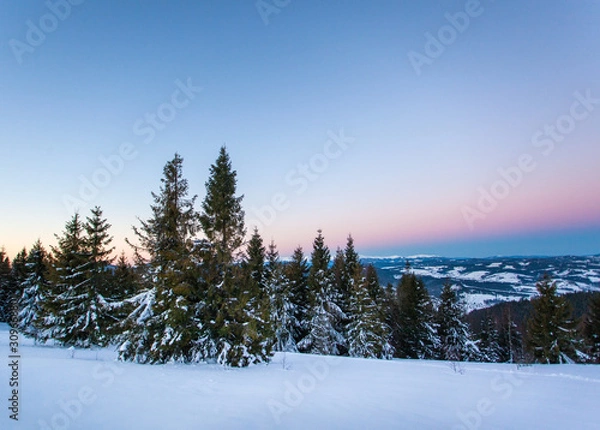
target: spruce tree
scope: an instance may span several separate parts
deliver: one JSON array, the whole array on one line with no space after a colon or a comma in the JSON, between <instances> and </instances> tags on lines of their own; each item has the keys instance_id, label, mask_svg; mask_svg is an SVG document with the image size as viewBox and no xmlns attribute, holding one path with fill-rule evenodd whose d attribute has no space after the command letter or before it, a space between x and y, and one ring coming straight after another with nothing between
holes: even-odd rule
<instances>
[{"instance_id":1,"label":"spruce tree","mask_svg":"<svg viewBox=\"0 0 600 430\"><path fill-rule=\"evenodd\" d=\"M380 283L377 271L373 264L368 264L365 269L365 280L368 293L371 298L378 307L383 315L384 295L384 291Z\"/></svg>"},{"instance_id":2,"label":"spruce tree","mask_svg":"<svg viewBox=\"0 0 600 430\"><path fill-rule=\"evenodd\" d=\"M571 317L571 307L564 297L557 295L557 286L547 274L536 284L538 295L532 302L533 313L528 322L528 336L527 341L528 347L535 361L539 363L564 363L576 360L576 351L574 345L575 337L574 322Z\"/></svg>"},{"instance_id":3,"label":"spruce tree","mask_svg":"<svg viewBox=\"0 0 600 430\"><path fill-rule=\"evenodd\" d=\"M108 283L110 287L106 294L106 299L108 303L109 313L109 323L108 332L111 339L117 337L121 334L121 322L125 320L134 310L134 299L141 290L141 287L138 275L139 268L134 269L130 264L125 256L123 251L118 258L113 272L109 272Z\"/></svg>"},{"instance_id":4,"label":"spruce tree","mask_svg":"<svg viewBox=\"0 0 600 430\"><path fill-rule=\"evenodd\" d=\"M503 314L499 334L500 356L500 362L517 363L525 361L524 353L523 336L512 316L511 308L509 305Z\"/></svg>"},{"instance_id":5,"label":"spruce tree","mask_svg":"<svg viewBox=\"0 0 600 430\"><path fill-rule=\"evenodd\" d=\"M270 296L268 290L267 271L265 265L266 251L261 237L256 227L247 246L246 256L242 262L243 278L237 281L239 285L238 302L232 305L239 308L241 312L232 314L238 317L230 321L230 327L234 324L238 324L240 328L240 334L238 338L230 337L232 346L229 351L226 363L235 366L243 366L267 361L270 359L273 342L273 336L270 317Z\"/></svg>"},{"instance_id":6,"label":"spruce tree","mask_svg":"<svg viewBox=\"0 0 600 430\"><path fill-rule=\"evenodd\" d=\"M346 343L342 333L337 329L340 321L346 318L338 304L340 299L335 289L330 268L330 252L324 241L322 231L318 229L318 234L313 243L313 251L311 255L311 265L308 280L311 307L309 313L309 333L297 346L302 351L324 355L338 355Z\"/></svg>"},{"instance_id":7,"label":"spruce tree","mask_svg":"<svg viewBox=\"0 0 600 430\"><path fill-rule=\"evenodd\" d=\"M355 270L351 303L350 309L351 319L347 332L348 352L351 357L378 358L390 359L393 355L393 348L390 343L390 330L383 320L383 316L374 300L369 293L369 280L365 277L360 277L361 268L356 265Z\"/></svg>"},{"instance_id":8,"label":"spruce tree","mask_svg":"<svg viewBox=\"0 0 600 430\"><path fill-rule=\"evenodd\" d=\"M350 304L351 290L353 279L351 279L353 273L348 274L346 268L344 251L338 247L332 261L331 274L333 281L333 286L339 295L340 308L344 311L348 311Z\"/></svg>"},{"instance_id":9,"label":"spruce tree","mask_svg":"<svg viewBox=\"0 0 600 430\"><path fill-rule=\"evenodd\" d=\"M5 251L4 248L0 248L0 321L7 322L10 318L10 301L12 300L10 290L11 292L11 267L10 260Z\"/></svg>"},{"instance_id":10,"label":"spruce tree","mask_svg":"<svg viewBox=\"0 0 600 430\"><path fill-rule=\"evenodd\" d=\"M284 268L279 259L279 254L274 243L270 243L267 254L266 280L270 297L270 311L274 340L273 351L290 352L297 352L296 338L298 337L299 322L296 319L296 311L291 294L291 284L284 274Z\"/></svg>"},{"instance_id":11,"label":"spruce tree","mask_svg":"<svg viewBox=\"0 0 600 430\"><path fill-rule=\"evenodd\" d=\"M452 361L465 361L473 358L477 358L478 351L471 338L470 329L464 318L465 313L460 303L457 295L450 282L446 282L443 287L440 297L440 301L436 314L436 320L437 336L439 340L438 347L438 357L443 360Z\"/></svg>"},{"instance_id":12,"label":"spruce tree","mask_svg":"<svg viewBox=\"0 0 600 430\"><path fill-rule=\"evenodd\" d=\"M311 306L309 299L308 282L309 267L301 247L297 247L294 251L290 261L284 266L284 276L289 286L289 299L291 304L293 315L293 319L296 325L294 332L294 344L297 344L309 334L309 313Z\"/></svg>"},{"instance_id":13,"label":"spruce tree","mask_svg":"<svg viewBox=\"0 0 600 430\"><path fill-rule=\"evenodd\" d=\"M137 294L140 287L136 271L131 265L125 256L124 252L122 252L117 259L115 267L110 277L110 283L112 287L108 293L107 298L114 302L122 301Z\"/></svg>"},{"instance_id":14,"label":"spruce tree","mask_svg":"<svg viewBox=\"0 0 600 430\"><path fill-rule=\"evenodd\" d=\"M194 209L195 196L188 198L188 181L184 179L182 169L183 159L176 153L174 158L165 165L159 194L152 193L154 202L151 206L152 217L145 221L140 220L141 228L133 227L139 243L134 246L137 266L145 268L142 280L145 289L130 301L136 307L124 322L124 332L121 337L120 358L139 362L162 363L170 361L190 362L193 357L192 347L198 338L199 322L195 313L197 305L192 298L199 296L196 292L197 284L196 270L191 257L193 246L193 238L198 229L197 215Z\"/></svg>"},{"instance_id":15,"label":"spruce tree","mask_svg":"<svg viewBox=\"0 0 600 430\"><path fill-rule=\"evenodd\" d=\"M403 358L434 358L439 342L433 320L433 310L428 292L422 280L410 271L410 267L407 263L407 269L400 279L396 292L396 303L397 309L394 316L393 341L396 357Z\"/></svg>"},{"instance_id":16,"label":"spruce tree","mask_svg":"<svg viewBox=\"0 0 600 430\"><path fill-rule=\"evenodd\" d=\"M98 206L91 210L91 217L87 217L84 227L86 233L85 244L87 253L89 256L89 261L86 267L87 274L91 288L100 295L107 296L111 294L107 280L110 274L108 270L109 266L114 259L110 257L114 250L110 245L113 239L109 232L111 226L106 219L103 218L103 210Z\"/></svg>"},{"instance_id":17,"label":"spruce tree","mask_svg":"<svg viewBox=\"0 0 600 430\"><path fill-rule=\"evenodd\" d=\"M600 293L595 293L590 300L587 314L584 321L584 327L583 332L588 348L588 353L592 362L596 363L600 363Z\"/></svg>"},{"instance_id":18,"label":"spruce tree","mask_svg":"<svg viewBox=\"0 0 600 430\"><path fill-rule=\"evenodd\" d=\"M360 284L364 284L363 273L364 268L360 261L359 256L354 247L354 241L351 235L348 234L346 246L343 252L343 263L342 278L337 288L340 299L339 304L342 311L346 317L341 322L341 326L337 328L346 336L348 330L348 326L352 320L352 314L356 290Z\"/></svg>"},{"instance_id":19,"label":"spruce tree","mask_svg":"<svg viewBox=\"0 0 600 430\"><path fill-rule=\"evenodd\" d=\"M333 272L335 280L335 285L340 298L340 307L345 314L349 314L353 294L354 284L356 281L356 273L362 273L363 268L358 255L354 247L354 240L350 234L347 239L347 243L344 250L338 248L333 263Z\"/></svg>"},{"instance_id":20,"label":"spruce tree","mask_svg":"<svg viewBox=\"0 0 600 430\"><path fill-rule=\"evenodd\" d=\"M63 345L85 347L91 346L90 337L98 334L94 321L86 320L84 315L90 300L96 299L87 295L86 286L87 277L85 271L86 266L89 262L89 257L86 251L85 238L83 234L83 225L78 212L65 224L65 229L61 236L57 236L58 246L52 247L53 257L53 288L43 302L44 316L43 327L43 339L51 338Z\"/></svg>"},{"instance_id":21,"label":"spruce tree","mask_svg":"<svg viewBox=\"0 0 600 430\"><path fill-rule=\"evenodd\" d=\"M398 345L400 324L399 317L399 307L396 289L392 283L388 283L383 289L381 309L385 322L390 329L391 335L391 342L393 349ZM395 357L397 354L395 350L394 350Z\"/></svg>"},{"instance_id":22,"label":"spruce tree","mask_svg":"<svg viewBox=\"0 0 600 430\"><path fill-rule=\"evenodd\" d=\"M7 296L9 299L9 306L11 306L7 313L7 321L14 318L15 309L18 309L18 302L23 293L23 285L29 274L27 265L28 263L28 253L25 247L20 251L19 251L12 261Z\"/></svg>"},{"instance_id":23,"label":"spruce tree","mask_svg":"<svg viewBox=\"0 0 600 430\"><path fill-rule=\"evenodd\" d=\"M204 262L208 294L208 300L205 312L205 328L202 338L202 349L206 358L215 358L219 364L238 367L269 360L271 353L268 343L269 310L268 299L263 282L264 268L259 268L258 259L264 261L264 248L257 232L249 252L250 258L245 260L241 268L239 264L240 250L245 238L244 213L241 206L242 196L236 196L237 176L225 147L221 147L217 161L210 167L210 175L206 185L206 196L202 204L203 211L200 217L202 228L206 237Z\"/></svg>"},{"instance_id":24,"label":"spruce tree","mask_svg":"<svg viewBox=\"0 0 600 430\"><path fill-rule=\"evenodd\" d=\"M109 232L111 226L103 216L103 210L98 206L91 210L91 216L87 217L84 225L85 235L84 245L87 258L87 262L84 268L86 280L85 285L85 299L80 301L80 308L84 317L79 320L85 325L91 325L89 345L105 345L110 341L109 328L113 322L109 304L106 299L111 293L109 282L110 276L109 267L113 260L111 256L114 250L110 245L113 239Z\"/></svg>"},{"instance_id":25,"label":"spruce tree","mask_svg":"<svg viewBox=\"0 0 600 430\"><path fill-rule=\"evenodd\" d=\"M236 196L237 178L237 172L232 169L231 161L225 147L222 146L216 161L210 168L210 177L206 184L206 196L202 204L203 214L199 217L203 231L211 245L216 258L216 263L220 271L224 272L233 264L239 249L242 245L245 237L244 212L241 206L242 196Z\"/></svg>"},{"instance_id":26,"label":"spruce tree","mask_svg":"<svg viewBox=\"0 0 600 430\"><path fill-rule=\"evenodd\" d=\"M97 206L83 225L77 213L67 224L63 236L58 238L58 247L54 248L55 260L54 268L56 285L43 297L42 304L45 317L43 338L51 337L65 345L82 347L103 346L109 341L108 332L108 304L104 296L107 285L109 258L112 248L107 248L113 238L107 233L110 226L102 216L102 210Z\"/></svg>"},{"instance_id":27,"label":"spruce tree","mask_svg":"<svg viewBox=\"0 0 600 430\"><path fill-rule=\"evenodd\" d=\"M37 341L43 328L43 304L52 290L49 279L49 257L40 240L35 242L30 251L27 260L27 276L22 285L23 292L19 302L19 328L21 332L33 338Z\"/></svg>"},{"instance_id":28,"label":"spruce tree","mask_svg":"<svg viewBox=\"0 0 600 430\"><path fill-rule=\"evenodd\" d=\"M332 296L341 310L342 318L335 318L334 330L338 332L346 339L347 333L351 319L352 296L354 287L354 273L348 273L346 265L346 260L344 251L338 248L333 259L333 263L331 269L332 281ZM347 355L348 353L346 341L339 344L338 355Z\"/></svg>"},{"instance_id":29,"label":"spruce tree","mask_svg":"<svg viewBox=\"0 0 600 430\"><path fill-rule=\"evenodd\" d=\"M500 337L495 322L491 317L487 317L483 323L482 328L478 335L479 360L485 362L497 363L501 361L502 357L502 349L500 345Z\"/></svg>"}]
</instances>

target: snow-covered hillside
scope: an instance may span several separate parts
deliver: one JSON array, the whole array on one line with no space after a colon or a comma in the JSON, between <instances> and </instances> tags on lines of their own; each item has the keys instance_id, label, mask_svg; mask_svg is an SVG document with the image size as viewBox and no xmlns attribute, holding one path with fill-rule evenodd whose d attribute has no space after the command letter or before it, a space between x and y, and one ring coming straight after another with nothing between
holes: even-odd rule
<instances>
[{"instance_id":1,"label":"snow-covered hillside","mask_svg":"<svg viewBox=\"0 0 600 430\"><path fill-rule=\"evenodd\" d=\"M454 366L445 362L404 360L383 361L294 354L277 354L271 364L239 369L224 368L217 365L141 365L114 361L115 353L109 349L95 351L33 346L31 341L21 338L19 346L18 424L8 418L10 366L3 365L1 373L2 383L3 415L0 419L1 429L187 429L329 428L360 429L368 428L397 429L531 429L598 428L597 402L600 397L600 366L584 365L541 365L518 368L514 365L466 363ZM7 361L9 354L7 325L0 325L0 351Z\"/></svg>"},{"instance_id":2,"label":"snow-covered hillside","mask_svg":"<svg viewBox=\"0 0 600 430\"><path fill-rule=\"evenodd\" d=\"M600 256L581 257L573 256L549 257L502 257L480 258L446 258L433 256L419 255L409 257L363 257L363 263L372 264L376 267L383 285L389 282L395 284L405 269L406 261L410 262L412 271L422 279L432 295L438 296L444 282L448 280L461 287L461 294L469 310L484 308L503 301L518 300L531 297L536 294L535 283L547 272L557 283L559 294L575 292L600 290Z\"/></svg>"}]
</instances>

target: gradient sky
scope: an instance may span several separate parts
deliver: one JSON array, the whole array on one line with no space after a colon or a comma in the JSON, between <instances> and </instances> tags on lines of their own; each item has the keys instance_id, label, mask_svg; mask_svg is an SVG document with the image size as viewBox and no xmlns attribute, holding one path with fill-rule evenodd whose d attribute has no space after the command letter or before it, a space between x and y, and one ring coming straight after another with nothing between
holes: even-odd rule
<instances>
[{"instance_id":1,"label":"gradient sky","mask_svg":"<svg viewBox=\"0 0 600 430\"><path fill-rule=\"evenodd\" d=\"M50 9L42 0L0 3L0 202L0 241L10 256L39 238L49 246L73 212L64 202L66 195L85 201L79 206L82 214L99 204L111 224L117 250L128 250L123 238L132 237L131 226L149 216L150 192L158 190L164 164L178 151L184 158L184 175L201 202L210 164L216 159L220 145L227 144L250 225L258 224L265 241L275 240L284 256L301 244L308 253L317 229L322 228L329 247L343 246L348 232L354 236L359 252L366 255L427 253L450 256L597 254L600 248L600 1L481 1L478 6L468 1L419 2L413 1L343 2L266 0L277 11L262 17L253 1L85 1L66 10L64 5L53 8L65 19L52 18ZM100 158L116 156L124 146L136 155L104 178ZM186 101L183 92L176 93L176 103L187 106L169 110L173 93L186 82L203 89ZM80 199L81 179L94 180L105 180L94 197ZM481 208L481 194L493 191L502 197L493 208ZM467 10L472 13L460 31L450 29L449 15L459 23ZM348 141L346 149L328 141L342 130ZM513 185L505 186L499 169L513 168ZM151 136L147 117L159 113L170 122L158 120ZM410 60L428 53L436 56L417 67ZM548 125L564 131L548 135ZM526 169L514 170L524 156ZM595 101L571 107L585 97ZM478 214L469 224L464 213Z\"/></svg>"}]
</instances>

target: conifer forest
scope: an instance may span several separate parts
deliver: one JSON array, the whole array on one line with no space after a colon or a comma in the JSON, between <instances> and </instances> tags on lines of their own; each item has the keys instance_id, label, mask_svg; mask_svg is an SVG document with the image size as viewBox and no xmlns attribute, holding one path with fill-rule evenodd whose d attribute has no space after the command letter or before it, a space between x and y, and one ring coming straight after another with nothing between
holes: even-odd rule
<instances>
[{"instance_id":1,"label":"conifer forest","mask_svg":"<svg viewBox=\"0 0 600 430\"><path fill-rule=\"evenodd\" d=\"M115 257L110 223L99 206L87 214L75 213L65 224L63 232L56 234L57 244L48 248L38 240L11 259L0 250L0 317L34 341L76 348L115 347L120 360L141 363L216 363L237 368L269 361L275 352L293 352L378 359L400 358L515 363L600 363L600 293L591 294L581 318L574 318L570 302L556 291L556 283L547 275L536 283L538 294L530 302L531 311L525 321L481 315L473 325L466 312L451 278L447 278L439 298L431 297L422 279L413 272L409 263L395 284L381 285L375 266L363 264L350 234L344 248L328 249L323 231L317 231L310 251L297 247L290 258L281 259L275 242L266 243L257 228L244 224L243 196L237 194L237 174L225 146L210 169L202 202L193 195L183 174L183 158L177 154L164 166L160 189L151 194L151 216L135 225L129 242L132 260L123 253ZM16 310L18 318L9 317Z\"/></svg>"}]
</instances>

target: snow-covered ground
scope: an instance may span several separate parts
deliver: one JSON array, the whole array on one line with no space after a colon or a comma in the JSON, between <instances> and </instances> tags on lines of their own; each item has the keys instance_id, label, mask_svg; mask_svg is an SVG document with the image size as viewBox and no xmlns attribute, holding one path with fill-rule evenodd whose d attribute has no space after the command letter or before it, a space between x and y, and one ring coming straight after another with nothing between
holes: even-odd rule
<instances>
[{"instance_id":1,"label":"snow-covered ground","mask_svg":"<svg viewBox=\"0 0 600 430\"><path fill-rule=\"evenodd\" d=\"M584 365L562 365L534 366L518 368L514 365L466 363L454 366L445 362L406 360L383 361L294 354L277 354L271 364L239 369L230 369L215 365L140 365L113 361L116 355L110 348L97 351L71 350L46 346L33 346L32 342L21 337L18 352L18 423L9 419L11 367L4 364L0 373L1 395L3 402L0 429L256 429L260 428L429 429L563 429L567 428L598 429L597 408L600 397L600 366ZM9 364L9 332L6 325L0 325L0 351Z\"/></svg>"}]
</instances>

